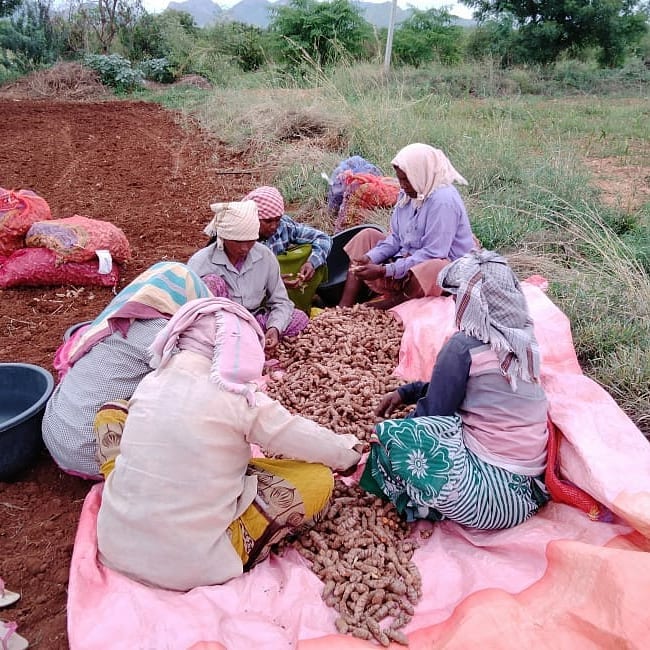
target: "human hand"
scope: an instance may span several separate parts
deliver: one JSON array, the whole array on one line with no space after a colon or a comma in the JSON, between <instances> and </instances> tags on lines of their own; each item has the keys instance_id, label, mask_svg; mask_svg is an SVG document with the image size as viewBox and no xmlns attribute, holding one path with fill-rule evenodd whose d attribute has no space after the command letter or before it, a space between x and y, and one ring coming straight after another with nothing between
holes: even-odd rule
<instances>
[{"instance_id":1,"label":"human hand","mask_svg":"<svg viewBox=\"0 0 650 650\"><path fill-rule=\"evenodd\" d=\"M359 258L355 258L350 260L349 270L354 273L356 269L367 264L371 263L370 258L366 255L362 256L364 257Z\"/></svg>"},{"instance_id":2,"label":"human hand","mask_svg":"<svg viewBox=\"0 0 650 650\"><path fill-rule=\"evenodd\" d=\"M315 270L311 262L307 261L303 265L300 270L298 277L301 282L305 283L311 280L314 275Z\"/></svg>"},{"instance_id":3,"label":"human hand","mask_svg":"<svg viewBox=\"0 0 650 650\"><path fill-rule=\"evenodd\" d=\"M286 288L291 289L295 289L299 288L302 282L299 274L290 273L281 275L284 284Z\"/></svg>"},{"instance_id":4,"label":"human hand","mask_svg":"<svg viewBox=\"0 0 650 650\"><path fill-rule=\"evenodd\" d=\"M386 276L386 268L384 265L368 263L370 264L358 265L353 272L356 277L365 280L375 280Z\"/></svg>"},{"instance_id":5,"label":"human hand","mask_svg":"<svg viewBox=\"0 0 650 650\"><path fill-rule=\"evenodd\" d=\"M359 443L354 445L352 449L357 452L359 456L355 462L351 466L344 470L338 470L337 473L339 476L346 477L352 476L356 472L363 450L363 443Z\"/></svg>"},{"instance_id":6,"label":"human hand","mask_svg":"<svg viewBox=\"0 0 650 650\"><path fill-rule=\"evenodd\" d=\"M383 396L378 406L375 410L375 415L380 417L387 418L400 406L404 403L397 389Z\"/></svg>"},{"instance_id":7,"label":"human hand","mask_svg":"<svg viewBox=\"0 0 650 650\"><path fill-rule=\"evenodd\" d=\"M265 350L272 350L278 346L279 342L279 332L276 327L271 327L266 331L265 338Z\"/></svg>"}]
</instances>

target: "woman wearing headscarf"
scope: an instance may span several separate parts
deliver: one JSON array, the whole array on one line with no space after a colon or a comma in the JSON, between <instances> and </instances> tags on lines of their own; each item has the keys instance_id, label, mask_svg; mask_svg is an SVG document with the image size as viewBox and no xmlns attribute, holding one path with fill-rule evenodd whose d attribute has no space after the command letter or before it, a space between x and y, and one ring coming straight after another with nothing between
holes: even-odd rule
<instances>
[{"instance_id":1,"label":"woman wearing headscarf","mask_svg":"<svg viewBox=\"0 0 650 650\"><path fill-rule=\"evenodd\" d=\"M258 324L246 309L224 298L209 298L189 303L175 315L151 346L153 372L142 381L131 399L119 451L111 472L109 467L98 517L98 557L107 566L144 583L173 590L188 590L196 586L221 584L247 570L268 555L271 546L287 535L309 527L330 501L334 481L330 468L346 472L359 463L361 443L353 434L338 435L308 419L292 414L260 390L264 360L264 336ZM275 458L252 458L251 443L256 444Z\"/></svg>"},{"instance_id":2,"label":"woman wearing headscarf","mask_svg":"<svg viewBox=\"0 0 650 650\"><path fill-rule=\"evenodd\" d=\"M438 278L440 288L456 297L455 319L459 331L448 340L437 357L430 381L406 384L384 397L377 410L378 416L387 417L401 404L416 404L412 414L401 420L385 420L376 427L370 454L361 482L363 487L392 501L407 518L450 519L471 528L496 529L517 525L536 512L548 499L543 480L547 456L547 400L539 382L540 366L539 352L525 298L518 281L505 259L492 251L473 251L440 270Z\"/></svg>"},{"instance_id":3,"label":"woman wearing headscarf","mask_svg":"<svg viewBox=\"0 0 650 650\"><path fill-rule=\"evenodd\" d=\"M208 245L194 254L188 261L188 266L205 280L214 296L228 298L246 308L254 315L265 332L266 347L273 350L279 342L281 336L297 335L309 323L306 313L294 308L281 277L279 264L272 251L257 241L260 230L257 206L253 200L239 202L215 203L210 206L214 216L203 232L210 237Z\"/></svg>"},{"instance_id":4,"label":"woman wearing headscarf","mask_svg":"<svg viewBox=\"0 0 650 650\"><path fill-rule=\"evenodd\" d=\"M425 144L413 143L400 150L392 162L402 190L390 220L390 234L386 237L376 229L368 228L359 232L344 248L351 261L348 275L339 306L351 306L356 300L364 282L378 296L367 303L377 308L388 309L410 298L441 295L436 279L441 268L470 251L475 244L465 205L453 183L466 185L467 181L459 174L442 151Z\"/></svg>"},{"instance_id":5,"label":"woman wearing headscarf","mask_svg":"<svg viewBox=\"0 0 650 650\"><path fill-rule=\"evenodd\" d=\"M272 250L277 257L283 278L289 297L298 308L309 314L314 296L319 285L327 279L327 258L332 246L332 239L325 233L311 226L294 221L286 212L282 195L277 188L270 186L260 186L244 197L243 201L252 200L257 204L260 223L259 241Z\"/></svg>"},{"instance_id":6,"label":"woman wearing headscarf","mask_svg":"<svg viewBox=\"0 0 650 650\"><path fill-rule=\"evenodd\" d=\"M42 423L42 434L45 444L56 463L65 472L96 480L101 479L98 462L96 458L97 446L93 428L95 419L102 406L110 400L122 400L130 398L142 378L150 372L148 348L173 314L187 301L211 295L208 288L186 265L175 262L160 262L147 269L119 292L94 321L74 334L57 352L54 364L61 379L47 403Z\"/></svg>"}]
</instances>

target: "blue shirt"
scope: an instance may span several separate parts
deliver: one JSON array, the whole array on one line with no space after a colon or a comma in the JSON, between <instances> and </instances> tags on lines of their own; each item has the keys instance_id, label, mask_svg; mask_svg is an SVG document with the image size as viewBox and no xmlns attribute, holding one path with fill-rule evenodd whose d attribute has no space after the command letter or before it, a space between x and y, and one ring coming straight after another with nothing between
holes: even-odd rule
<instances>
[{"instance_id":1,"label":"blue shirt","mask_svg":"<svg viewBox=\"0 0 650 650\"><path fill-rule=\"evenodd\" d=\"M260 241L277 255L285 252L292 246L311 243L312 251L308 260L312 265L316 269L325 263L332 246L332 239L326 234L308 225L295 222L286 214L281 217L279 225L275 233L266 240Z\"/></svg>"}]
</instances>

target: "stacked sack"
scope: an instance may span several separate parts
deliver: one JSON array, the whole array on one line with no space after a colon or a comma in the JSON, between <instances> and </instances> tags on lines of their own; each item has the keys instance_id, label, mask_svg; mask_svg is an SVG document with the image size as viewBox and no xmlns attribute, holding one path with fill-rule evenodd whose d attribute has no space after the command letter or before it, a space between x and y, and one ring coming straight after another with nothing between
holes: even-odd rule
<instances>
[{"instance_id":1,"label":"stacked sack","mask_svg":"<svg viewBox=\"0 0 650 650\"><path fill-rule=\"evenodd\" d=\"M400 188L397 179L384 176L381 169L359 156L353 156L340 162L329 178L329 184L327 200L330 212L336 216L334 227L335 232L364 223L372 222L374 210L381 208L391 208L395 205Z\"/></svg>"},{"instance_id":2,"label":"stacked sack","mask_svg":"<svg viewBox=\"0 0 650 650\"><path fill-rule=\"evenodd\" d=\"M119 279L119 266L131 258L129 242L122 230L108 222L78 215L60 219L52 219L49 206L43 198L28 190L7 190L0 188L0 287L68 285L83 286L115 286Z\"/></svg>"}]
</instances>

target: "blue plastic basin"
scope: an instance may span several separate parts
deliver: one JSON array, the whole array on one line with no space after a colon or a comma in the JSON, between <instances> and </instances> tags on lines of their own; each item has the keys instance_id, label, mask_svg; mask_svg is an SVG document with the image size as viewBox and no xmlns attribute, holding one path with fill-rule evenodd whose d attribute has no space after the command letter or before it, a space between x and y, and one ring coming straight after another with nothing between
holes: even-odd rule
<instances>
[{"instance_id":1,"label":"blue plastic basin","mask_svg":"<svg viewBox=\"0 0 650 650\"><path fill-rule=\"evenodd\" d=\"M42 446L41 423L46 403L54 390L54 381L52 375L46 370L36 365L21 363L0 363L0 482L12 479L16 474L25 469L35 460Z\"/></svg>"}]
</instances>

